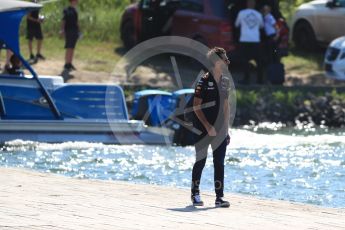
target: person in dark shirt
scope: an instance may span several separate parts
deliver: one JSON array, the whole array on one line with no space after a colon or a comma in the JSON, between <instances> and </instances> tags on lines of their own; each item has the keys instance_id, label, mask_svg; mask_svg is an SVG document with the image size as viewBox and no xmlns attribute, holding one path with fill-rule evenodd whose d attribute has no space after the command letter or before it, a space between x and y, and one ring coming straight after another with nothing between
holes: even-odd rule
<instances>
[{"instance_id":1,"label":"person in dark shirt","mask_svg":"<svg viewBox=\"0 0 345 230\"><path fill-rule=\"evenodd\" d=\"M67 8L64 9L63 14L63 18L62 20L60 33L65 39L65 47L66 51L65 56L65 62L64 69L69 70L76 70L72 63L73 62L74 50L80 34L80 31L78 21L78 13L76 8L78 3L78 0L69 0L70 4Z\"/></svg>"},{"instance_id":2,"label":"person in dark shirt","mask_svg":"<svg viewBox=\"0 0 345 230\"><path fill-rule=\"evenodd\" d=\"M224 160L227 146L230 142L230 136L228 135L230 111L228 99L230 90L230 78L224 74L224 70L230 63L225 50L216 46L207 53L208 59L214 64L212 71L207 73L200 79L195 88L193 107L196 116L193 122L193 127L202 133L195 136L195 141L196 161L193 167L192 178L191 199L194 206L203 206L200 196L199 186L202 172L206 162L208 147L211 145L213 152L214 174L214 183L216 196L215 205L219 207L230 207L230 202L223 200L224 180Z\"/></svg>"},{"instance_id":3,"label":"person in dark shirt","mask_svg":"<svg viewBox=\"0 0 345 230\"><path fill-rule=\"evenodd\" d=\"M30 12L27 16L27 34L28 44L30 56L30 61L35 62L40 59L45 61L45 57L41 54L42 45L43 41L43 35L41 25L44 19L39 14L39 10L35 10ZM34 37L37 41L37 52L36 57L33 53L33 48L32 44ZM32 0L32 2L37 2L37 0Z\"/></svg>"},{"instance_id":4,"label":"person in dark shirt","mask_svg":"<svg viewBox=\"0 0 345 230\"><path fill-rule=\"evenodd\" d=\"M18 57L15 55L13 53L10 59L10 66L7 66L5 70L5 73L7 73L11 75L24 76L24 74L22 70L22 63Z\"/></svg>"}]
</instances>

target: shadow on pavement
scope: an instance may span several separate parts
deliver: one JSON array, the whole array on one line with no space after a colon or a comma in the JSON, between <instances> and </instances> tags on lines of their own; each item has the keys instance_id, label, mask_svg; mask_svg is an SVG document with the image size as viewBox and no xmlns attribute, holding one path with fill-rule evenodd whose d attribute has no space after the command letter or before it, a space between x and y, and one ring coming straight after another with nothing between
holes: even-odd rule
<instances>
[{"instance_id":1,"label":"shadow on pavement","mask_svg":"<svg viewBox=\"0 0 345 230\"><path fill-rule=\"evenodd\" d=\"M188 205L190 206L187 206L183 208L175 208L167 209L167 210L179 212L196 212L205 211L213 209L216 209L216 207L195 207L192 205Z\"/></svg>"}]
</instances>

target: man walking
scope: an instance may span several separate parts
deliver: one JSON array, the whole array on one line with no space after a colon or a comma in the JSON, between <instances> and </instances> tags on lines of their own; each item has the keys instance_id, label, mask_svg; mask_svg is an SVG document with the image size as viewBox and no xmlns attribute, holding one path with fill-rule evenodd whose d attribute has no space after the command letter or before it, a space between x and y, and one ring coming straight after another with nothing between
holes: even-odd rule
<instances>
[{"instance_id":1,"label":"man walking","mask_svg":"<svg viewBox=\"0 0 345 230\"><path fill-rule=\"evenodd\" d=\"M261 48L260 29L263 28L263 17L259 12L255 10L255 0L247 0L247 9L241 10L238 15L235 22L235 26L240 28L240 51L243 63L244 75L244 79L243 83L248 85L250 78L250 70L249 61L253 59L256 63L257 73L257 83L262 85L263 81L263 61L261 55Z\"/></svg>"},{"instance_id":2,"label":"man walking","mask_svg":"<svg viewBox=\"0 0 345 230\"><path fill-rule=\"evenodd\" d=\"M65 56L65 62L64 69L68 71L75 70L77 70L76 69L72 63L73 62L74 50L78 39L80 34L80 31L78 21L78 13L76 8L78 4L78 0L69 0L70 4L67 8L64 9L63 14L63 21L62 19L60 34L65 37L65 47L66 51Z\"/></svg>"},{"instance_id":3,"label":"man walking","mask_svg":"<svg viewBox=\"0 0 345 230\"><path fill-rule=\"evenodd\" d=\"M193 103L193 109L196 116L193 122L194 127L200 131L202 135L196 135L195 149L196 153L196 161L193 167L192 178L191 199L194 206L203 206L203 201L201 200L199 187L202 172L206 162L208 147L211 145L213 152L214 176L214 183L216 196L215 205L218 207L230 207L230 202L223 200L224 180L224 162L227 145L231 142L228 134L230 113L228 100L230 88L230 78L224 74L226 69L230 63L229 59L227 58L225 50L216 46L208 52L207 56L209 60L213 65L211 72L206 73L199 81L195 88Z\"/></svg>"}]
</instances>

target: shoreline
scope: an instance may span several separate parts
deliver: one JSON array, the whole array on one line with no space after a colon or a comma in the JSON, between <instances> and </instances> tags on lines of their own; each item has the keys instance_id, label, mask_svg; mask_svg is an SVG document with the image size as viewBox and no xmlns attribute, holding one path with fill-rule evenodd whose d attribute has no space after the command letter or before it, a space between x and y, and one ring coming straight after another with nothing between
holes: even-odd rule
<instances>
[{"instance_id":1,"label":"shoreline","mask_svg":"<svg viewBox=\"0 0 345 230\"><path fill-rule=\"evenodd\" d=\"M143 229L269 229L342 229L345 225L345 209L320 207L319 206L258 198L246 195L227 193L226 198L230 200L232 206L228 209L214 208L214 194L210 192L203 192L205 206L201 208L192 208L189 198L189 190L165 186L134 184L126 182L76 179L49 173L41 173L25 169L11 168L0 168L0 179L2 183L0 191L0 228L11 229Z\"/></svg>"},{"instance_id":2,"label":"shoreline","mask_svg":"<svg viewBox=\"0 0 345 230\"><path fill-rule=\"evenodd\" d=\"M287 126L292 127L302 124L307 125L319 126L331 128L345 128L345 110L341 109L345 107L345 87L331 87L327 86L323 87L313 86L271 86L255 85L249 86L235 85L235 91L232 92L230 101L236 103L235 111L233 123L234 127L239 127L247 125L259 124L264 122L277 123L281 123ZM125 93L127 106L130 115L133 102L133 96L135 92L146 88L151 89L157 89L157 87L129 85L121 85ZM168 92L172 92L177 89L168 89L163 87L158 89Z\"/></svg>"}]
</instances>

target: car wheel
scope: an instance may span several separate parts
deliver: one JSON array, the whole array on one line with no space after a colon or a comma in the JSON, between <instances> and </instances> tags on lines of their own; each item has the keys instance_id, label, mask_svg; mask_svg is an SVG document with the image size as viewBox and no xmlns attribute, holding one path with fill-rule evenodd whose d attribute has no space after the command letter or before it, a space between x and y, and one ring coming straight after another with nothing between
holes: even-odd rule
<instances>
[{"instance_id":1,"label":"car wheel","mask_svg":"<svg viewBox=\"0 0 345 230\"><path fill-rule=\"evenodd\" d=\"M124 46L127 50L128 50L135 46L136 44L135 33L135 29L133 23L129 21L126 21L122 28L122 35L121 35Z\"/></svg>"},{"instance_id":2,"label":"car wheel","mask_svg":"<svg viewBox=\"0 0 345 230\"><path fill-rule=\"evenodd\" d=\"M293 38L295 45L298 49L309 51L314 51L316 48L317 44L315 34L311 26L308 22L304 21L300 21L302 22L298 22L294 29Z\"/></svg>"}]
</instances>

